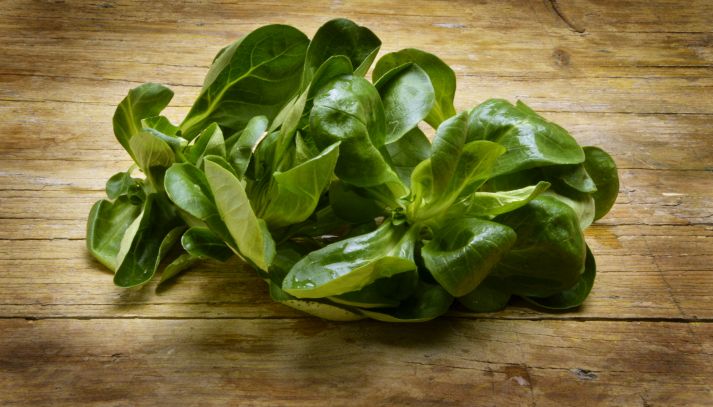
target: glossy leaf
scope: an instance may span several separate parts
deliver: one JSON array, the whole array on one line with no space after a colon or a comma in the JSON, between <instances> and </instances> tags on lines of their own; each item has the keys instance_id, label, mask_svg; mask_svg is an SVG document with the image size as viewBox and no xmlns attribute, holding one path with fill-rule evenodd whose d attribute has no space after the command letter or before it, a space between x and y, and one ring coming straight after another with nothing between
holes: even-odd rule
<instances>
[{"instance_id":1,"label":"glossy leaf","mask_svg":"<svg viewBox=\"0 0 713 407\"><path fill-rule=\"evenodd\" d=\"M361 289L378 279L417 269L413 257L416 229L410 229L405 225L395 226L387 222L373 232L340 241L310 253L302 259L293 267L285 278L282 289L297 298L314 298L334 296Z\"/></svg>"},{"instance_id":2,"label":"glossy leaf","mask_svg":"<svg viewBox=\"0 0 713 407\"><path fill-rule=\"evenodd\" d=\"M336 142L341 142L340 155L335 172L343 180L354 185L364 187L387 183L398 179L379 152L378 148L384 144L385 139L384 116L383 106L378 93L374 87L363 78L355 76L344 76L334 80L317 92L310 118L311 133L319 148L324 148Z\"/></svg>"},{"instance_id":3,"label":"glossy leaf","mask_svg":"<svg viewBox=\"0 0 713 407\"><path fill-rule=\"evenodd\" d=\"M168 104L173 96L173 92L169 89L162 85L154 83L145 83L135 88L131 89L126 97L121 101L116 110L113 117L113 128L116 138L135 161L136 157L130 145L130 141L134 136L142 131L141 119L157 116Z\"/></svg>"},{"instance_id":4,"label":"glossy leaf","mask_svg":"<svg viewBox=\"0 0 713 407\"><path fill-rule=\"evenodd\" d=\"M305 71L303 82L307 83L311 81L315 73L325 61L334 56L341 55L346 56L354 69L354 75L364 76L375 58L381 46L381 42L375 34L367 28L358 25L348 19L335 19L329 21L319 28L311 42L307 51Z\"/></svg>"},{"instance_id":5,"label":"glossy leaf","mask_svg":"<svg viewBox=\"0 0 713 407\"><path fill-rule=\"evenodd\" d=\"M592 194L595 202L595 220L602 218L611 208L616 200L619 190L619 180L616 165L611 156L601 149L597 147L584 147L585 159L584 166L596 185L597 191Z\"/></svg>"},{"instance_id":6,"label":"glossy leaf","mask_svg":"<svg viewBox=\"0 0 713 407\"><path fill-rule=\"evenodd\" d=\"M257 29L224 50L215 60L209 71L201 93L186 117L180 126L184 138L193 139L208 123L217 122L221 127L236 130L242 130L253 116L263 115L270 119L274 118L283 106L292 98L299 87L307 48L309 40L303 33L292 27L284 25L268 25Z\"/></svg>"},{"instance_id":7,"label":"glossy leaf","mask_svg":"<svg viewBox=\"0 0 713 407\"><path fill-rule=\"evenodd\" d=\"M462 296L474 290L515 243L516 239L515 232L507 226L497 223L473 218L455 220L435 230L433 238L423 246L421 252L425 266L440 285L452 295L457 297Z\"/></svg>"},{"instance_id":8,"label":"glossy leaf","mask_svg":"<svg viewBox=\"0 0 713 407\"><path fill-rule=\"evenodd\" d=\"M205 173L208 184L213 194L218 211L230 234L237 247L239 254L250 261L261 270L267 270L275 254L275 244L264 221L257 218L251 206L243 186L238 178L229 171L207 158L205 164Z\"/></svg>"},{"instance_id":9,"label":"glossy leaf","mask_svg":"<svg viewBox=\"0 0 713 407\"><path fill-rule=\"evenodd\" d=\"M127 229L141 214L142 206L132 204L127 196L120 196L113 202L106 200L97 201L92 207L87 221L86 244L88 250L94 257L109 269L116 270L117 266L117 259L122 239Z\"/></svg>"},{"instance_id":10,"label":"glossy leaf","mask_svg":"<svg viewBox=\"0 0 713 407\"><path fill-rule=\"evenodd\" d=\"M398 140L408 132L416 127L428 114L434 106L434 90L428 75L415 64L407 64L392 69L384 74L374 85L379 92L384 107L386 127L386 138L385 143L392 143Z\"/></svg>"},{"instance_id":11,"label":"glossy leaf","mask_svg":"<svg viewBox=\"0 0 713 407\"><path fill-rule=\"evenodd\" d=\"M337 296L327 297L333 302L350 306L362 308L372 308L395 307L399 305L401 301L410 297L415 293L419 286L419 276L417 270L413 270L406 272L397 274L390 277L378 279L371 284L357 291L350 292Z\"/></svg>"},{"instance_id":12,"label":"glossy leaf","mask_svg":"<svg viewBox=\"0 0 713 407\"><path fill-rule=\"evenodd\" d=\"M490 99L470 111L468 127L468 140L488 140L502 144L508 151L498 159L493 176L510 173L536 167L565 164L578 164L584 162L584 153L581 148L568 132L556 124L547 121L522 104L515 106L504 100L498 99Z\"/></svg>"},{"instance_id":13,"label":"glossy leaf","mask_svg":"<svg viewBox=\"0 0 713 407\"><path fill-rule=\"evenodd\" d=\"M429 53L415 49L404 49L397 52L385 54L377 63L374 69L372 77L375 82L377 81L389 71L399 66L409 63L413 63L419 66L428 76L434 90L435 101L432 108L424 120L436 129L442 122L456 114L453 102L456 88L456 75L450 67L437 57Z\"/></svg>"},{"instance_id":14,"label":"glossy leaf","mask_svg":"<svg viewBox=\"0 0 713 407\"><path fill-rule=\"evenodd\" d=\"M120 172L114 175L107 181L105 190L108 198L111 200L115 200L121 196L127 196L133 205L139 205L145 200L145 194L143 186L143 180L131 177L131 170L124 172Z\"/></svg>"}]
</instances>

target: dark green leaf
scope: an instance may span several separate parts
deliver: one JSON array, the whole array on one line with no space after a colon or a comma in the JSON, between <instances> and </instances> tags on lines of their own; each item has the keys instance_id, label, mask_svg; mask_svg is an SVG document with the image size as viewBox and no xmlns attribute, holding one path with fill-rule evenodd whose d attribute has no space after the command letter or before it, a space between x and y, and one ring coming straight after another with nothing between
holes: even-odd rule
<instances>
[{"instance_id":1,"label":"dark green leaf","mask_svg":"<svg viewBox=\"0 0 713 407\"><path fill-rule=\"evenodd\" d=\"M114 276L114 284L123 287L131 287L143 284L152 278L165 252L176 242L184 225L167 199L158 194L150 194L146 200L142 214L138 223L136 221L131 225L137 225L135 232L129 227L122 242L122 247L118 256L121 260Z\"/></svg>"},{"instance_id":2,"label":"dark green leaf","mask_svg":"<svg viewBox=\"0 0 713 407\"><path fill-rule=\"evenodd\" d=\"M584 166L596 185L597 191L592 194L595 201L595 220L602 218L611 208L616 200L619 189L619 180L616 165L611 156L601 149L597 147L584 147L585 159Z\"/></svg>"},{"instance_id":3,"label":"dark green leaf","mask_svg":"<svg viewBox=\"0 0 713 407\"><path fill-rule=\"evenodd\" d=\"M390 165L398 175L400 179L406 186L410 186L411 175L415 167L421 162L429 158L431 153L431 143L425 134L417 127L415 127L398 140L385 146L388 160Z\"/></svg>"},{"instance_id":4,"label":"dark green leaf","mask_svg":"<svg viewBox=\"0 0 713 407\"><path fill-rule=\"evenodd\" d=\"M374 84L380 94L384 108L386 124L386 138L385 143L392 143L398 140L408 132L413 129L427 116L434 106L434 91L428 76L421 68L413 64L406 64L388 71Z\"/></svg>"},{"instance_id":5,"label":"dark green leaf","mask_svg":"<svg viewBox=\"0 0 713 407\"><path fill-rule=\"evenodd\" d=\"M405 49L400 51L384 55L377 63L372 76L374 81L377 81L389 71L394 68L407 63L413 63L419 66L428 76L434 89L435 103L425 119L433 128L437 128L442 122L456 114L453 103L456 89L456 79L455 74L450 67L437 57L429 53L415 49Z\"/></svg>"},{"instance_id":6,"label":"dark green leaf","mask_svg":"<svg viewBox=\"0 0 713 407\"><path fill-rule=\"evenodd\" d=\"M162 284L167 281L175 277L195 264L201 260L199 258L195 257L188 253L183 253L166 266L161 274L161 278L159 284Z\"/></svg>"},{"instance_id":7,"label":"dark green leaf","mask_svg":"<svg viewBox=\"0 0 713 407\"><path fill-rule=\"evenodd\" d=\"M578 281L570 288L545 298L531 297L523 297L528 301L541 307L549 309L562 310L576 308L582 304L589 294L593 286L596 273L596 265L594 257L588 247L583 271Z\"/></svg>"},{"instance_id":8,"label":"dark green leaf","mask_svg":"<svg viewBox=\"0 0 713 407\"><path fill-rule=\"evenodd\" d=\"M387 322L423 322L433 319L446 313L453 301L453 297L446 292L442 287L421 282L414 295L403 301L398 307L392 308L366 309L359 310L362 314L374 319Z\"/></svg>"},{"instance_id":9,"label":"dark green leaf","mask_svg":"<svg viewBox=\"0 0 713 407\"><path fill-rule=\"evenodd\" d=\"M207 228L197 227L192 227L185 232L181 239L182 248L192 256L200 259L209 258L221 261L225 261L234 256L234 254L221 238L221 237Z\"/></svg>"},{"instance_id":10,"label":"dark green leaf","mask_svg":"<svg viewBox=\"0 0 713 407\"><path fill-rule=\"evenodd\" d=\"M237 141L232 147L228 155L228 160L240 177L243 177L246 173L254 152L260 142L266 135L266 130L268 126L268 119L264 116L254 116L247 124Z\"/></svg>"},{"instance_id":11,"label":"dark green leaf","mask_svg":"<svg viewBox=\"0 0 713 407\"><path fill-rule=\"evenodd\" d=\"M498 287L506 287L510 293L522 296L546 297L571 287L580 279L586 255L586 247L576 214L569 206L553 196L540 196L521 208L495 218L496 222L506 225L514 229L517 235L517 242L491 273L490 277L497 280Z\"/></svg>"},{"instance_id":12,"label":"dark green leaf","mask_svg":"<svg viewBox=\"0 0 713 407\"><path fill-rule=\"evenodd\" d=\"M225 141L221 130L217 123L212 123L202 131L194 141L194 144L189 147L186 155L189 161L199 167L202 167L202 162L204 157L210 155L215 155L225 157L226 155Z\"/></svg>"},{"instance_id":13,"label":"dark green leaf","mask_svg":"<svg viewBox=\"0 0 713 407\"><path fill-rule=\"evenodd\" d=\"M478 287L464 296L458 298L458 302L470 310L476 312L493 312L498 311L506 306L511 297L510 293L504 290L506 287L498 288L500 287L495 280L486 278Z\"/></svg>"},{"instance_id":14,"label":"dark green leaf","mask_svg":"<svg viewBox=\"0 0 713 407\"><path fill-rule=\"evenodd\" d=\"M453 296L462 296L475 289L512 246L516 240L515 232L507 226L498 223L472 218L455 220L434 231L433 239L424 245L421 252L426 267L438 283Z\"/></svg>"},{"instance_id":15,"label":"dark green leaf","mask_svg":"<svg viewBox=\"0 0 713 407\"><path fill-rule=\"evenodd\" d=\"M338 55L346 56L351 61L351 66L355 68L354 75L364 76L375 58L381 46L381 42L375 34L365 27L359 26L347 19L334 19L324 24L317 32L311 42L307 53L305 71L303 83L311 82L315 73L323 63L331 57Z\"/></svg>"},{"instance_id":16,"label":"dark green leaf","mask_svg":"<svg viewBox=\"0 0 713 407\"><path fill-rule=\"evenodd\" d=\"M468 140L488 140L496 142L506 147L507 152L498 159L493 176L501 175L536 167L565 164L578 164L583 162L585 157L581 148L566 130L555 124L547 121L540 116L535 114L521 103L517 107L504 100L498 99L490 99L473 109L470 114L468 126Z\"/></svg>"}]
</instances>

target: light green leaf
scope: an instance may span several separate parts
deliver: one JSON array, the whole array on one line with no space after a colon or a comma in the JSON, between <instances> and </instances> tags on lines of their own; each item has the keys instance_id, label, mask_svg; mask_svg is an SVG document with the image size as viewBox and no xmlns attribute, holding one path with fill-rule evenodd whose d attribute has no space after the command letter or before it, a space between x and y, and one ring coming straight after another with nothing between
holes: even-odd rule
<instances>
[{"instance_id":1,"label":"light green leaf","mask_svg":"<svg viewBox=\"0 0 713 407\"><path fill-rule=\"evenodd\" d=\"M251 262L261 270L267 270L275 254L275 244L263 220L257 218L251 206L243 186L238 178L229 171L207 158L205 162L205 173L208 184L213 194L218 211L236 245L240 255Z\"/></svg>"},{"instance_id":2,"label":"light green leaf","mask_svg":"<svg viewBox=\"0 0 713 407\"><path fill-rule=\"evenodd\" d=\"M104 265L113 271L117 269L117 257L119 253L122 239L128 228L141 214L142 206L132 204L127 196L120 196L113 202L106 200L97 201L93 206L89 214L87 225L86 242L87 248L92 255Z\"/></svg>"},{"instance_id":3,"label":"light green leaf","mask_svg":"<svg viewBox=\"0 0 713 407\"><path fill-rule=\"evenodd\" d=\"M157 116L168 104L173 96L173 92L162 85L154 83L146 83L130 90L128 94L121 102L118 106L113 117L113 127L116 138L135 161L137 160L130 144L130 140L143 129L141 119Z\"/></svg>"}]
</instances>

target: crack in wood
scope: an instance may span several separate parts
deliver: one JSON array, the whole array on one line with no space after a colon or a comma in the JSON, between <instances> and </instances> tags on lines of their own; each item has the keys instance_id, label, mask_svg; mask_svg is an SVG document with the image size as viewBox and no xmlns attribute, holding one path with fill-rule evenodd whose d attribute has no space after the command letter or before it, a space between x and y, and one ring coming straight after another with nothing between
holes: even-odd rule
<instances>
[{"instance_id":1,"label":"crack in wood","mask_svg":"<svg viewBox=\"0 0 713 407\"><path fill-rule=\"evenodd\" d=\"M564 22L567 27L575 33L582 34L586 33L586 29L573 22L570 18L563 13L559 5L558 0L548 0L548 2L554 12L559 18L563 22Z\"/></svg>"}]
</instances>

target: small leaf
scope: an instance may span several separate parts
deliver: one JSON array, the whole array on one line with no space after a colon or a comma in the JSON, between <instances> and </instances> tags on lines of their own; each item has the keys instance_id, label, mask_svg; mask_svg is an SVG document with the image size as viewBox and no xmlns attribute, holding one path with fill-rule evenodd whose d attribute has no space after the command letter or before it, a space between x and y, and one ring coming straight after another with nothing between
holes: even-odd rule
<instances>
[{"instance_id":1,"label":"small leaf","mask_svg":"<svg viewBox=\"0 0 713 407\"><path fill-rule=\"evenodd\" d=\"M162 85L153 83L146 83L130 90L128 94L121 102L118 106L113 117L113 127L116 138L133 159L136 161L135 153L130 145L131 139L142 130L141 120L145 118L156 116L167 106L173 96L173 92Z\"/></svg>"},{"instance_id":2,"label":"small leaf","mask_svg":"<svg viewBox=\"0 0 713 407\"><path fill-rule=\"evenodd\" d=\"M619 190L619 181L616 164L609 154L597 147L584 147L585 159L584 166L596 185L597 191L592 194L595 202L595 220L599 219L606 215L614 204L616 200Z\"/></svg>"},{"instance_id":3,"label":"small leaf","mask_svg":"<svg viewBox=\"0 0 713 407\"><path fill-rule=\"evenodd\" d=\"M183 234L181 241L182 247L192 256L199 259L211 258L220 261L226 261L235 255L231 250L219 236L208 228L198 227L192 227Z\"/></svg>"},{"instance_id":4,"label":"small leaf","mask_svg":"<svg viewBox=\"0 0 713 407\"><path fill-rule=\"evenodd\" d=\"M88 217L86 239L87 248L92 255L104 265L113 271L117 269L117 257L119 253L122 239L127 229L141 214L142 207L134 204L125 196L120 196L113 202L102 200L96 202L93 206Z\"/></svg>"},{"instance_id":5,"label":"small leaf","mask_svg":"<svg viewBox=\"0 0 713 407\"><path fill-rule=\"evenodd\" d=\"M547 309L560 310L565 310L575 308L582 304L589 294L593 286L596 274L596 263L590 249L587 246L587 253L583 272L580 278L575 285L570 288L545 298L531 297L524 297L524 299L536 305Z\"/></svg>"},{"instance_id":6,"label":"small leaf","mask_svg":"<svg viewBox=\"0 0 713 407\"><path fill-rule=\"evenodd\" d=\"M423 322L433 319L446 313L449 309L453 301L453 297L446 292L440 285L433 285L421 282L414 295L403 301L399 306L394 308L366 309L359 310L362 314L376 320L387 322Z\"/></svg>"}]
</instances>

